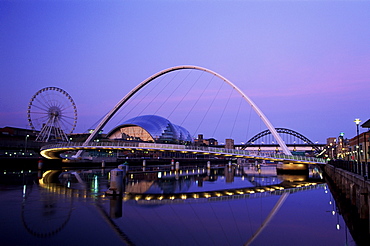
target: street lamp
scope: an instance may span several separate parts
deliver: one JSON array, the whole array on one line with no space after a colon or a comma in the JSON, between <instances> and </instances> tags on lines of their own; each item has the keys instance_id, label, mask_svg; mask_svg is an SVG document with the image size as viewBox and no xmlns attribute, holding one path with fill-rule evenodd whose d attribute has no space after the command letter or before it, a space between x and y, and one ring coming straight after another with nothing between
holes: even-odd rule
<instances>
[{"instance_id":1,"label":"street lamp","mask_svg":"<svg viewBox=\"0 0 370 246\"><path fill-rule=\"evenodd\" d=\"M25 151L24 151L26 155L27 147L27 140L29 136L30 135L26 135L25 140Z\"/></svg>"},{"instance_id":2,"label":"street lamp","mask_svg":"<svg viewBox=\"0 0 370 246\"><path fill-rule=\"evenodd\" d=\"M358 163L360 163L360 146L359 131L359 123L362 121L358 118L357 118L353 121L356 123L357 133L357 139L358 141L357 146L357 150L356 148L358 157L357 160L358 158Z\"/></svg>"}]
</instances>

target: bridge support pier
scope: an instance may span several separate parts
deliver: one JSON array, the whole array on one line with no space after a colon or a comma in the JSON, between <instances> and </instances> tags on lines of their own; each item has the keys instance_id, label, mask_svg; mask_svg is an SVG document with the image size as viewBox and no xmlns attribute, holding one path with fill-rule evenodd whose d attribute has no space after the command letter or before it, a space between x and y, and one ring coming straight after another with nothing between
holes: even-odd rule
<instances>
[{"instance_id":1,"label":"bridge support pier","mask_svg":"<svg viewBox=\"0 0 370 246\"><path fill-rule=\"evenodd\" d=\"M281 162L283 163L278 163L276 169L277 167L277 173L308 173L308 165L295 163L291 162Z\"/></svg>"},{"instance_id":2,"label":"bridge support pier","mask_svg":"<svg viewBox=\"0 0 370 246\"><path fill-rule=\"evenodd\" d=\"M126 173L124 169L123 169L120 164L119 168L116 168L110 171L110 188L104 193L107 195L122 195L124 190L124 185L123 180L124 176Z\"/></svg>"}]
</instances>

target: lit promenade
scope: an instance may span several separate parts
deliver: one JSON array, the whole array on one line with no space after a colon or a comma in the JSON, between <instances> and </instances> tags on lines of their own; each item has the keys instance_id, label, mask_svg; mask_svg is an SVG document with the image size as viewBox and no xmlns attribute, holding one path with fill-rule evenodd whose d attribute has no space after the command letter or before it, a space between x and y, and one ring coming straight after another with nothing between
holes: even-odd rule
<instances>
[{"instance_id":1,"label":"lit promenade","mask_svg":"<svg viewBox=\"0 0 370 246\"><path fill-rule=\"evenodd\" d=\"M153 151L176 152L188 154L196 154L220 156L235 158L257 159L280 162L289 161L298 164L326 164L325 159L311 157L288 155L282 154L266 153L253 151L208 147L202 147L187 145L164 144L148 143L111 142L94 142L86 144L78 142L72 142L68 143L64 143L47 145L42 147L41 151L41 155L49 159L60 159L59 154L67 151L90 150L140 150Z\"/></svg>"}]
</instances>

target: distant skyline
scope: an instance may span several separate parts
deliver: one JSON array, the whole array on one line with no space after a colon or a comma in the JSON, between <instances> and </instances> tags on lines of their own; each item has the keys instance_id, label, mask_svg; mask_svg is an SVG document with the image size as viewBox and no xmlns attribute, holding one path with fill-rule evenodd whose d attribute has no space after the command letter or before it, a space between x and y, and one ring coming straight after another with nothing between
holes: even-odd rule
<instances>
[{"instance_id":1,"label":"distant skyline","mask_svg":"<svg viewBox=\"0 0 370 246\"><path fill-rule=\"evenodd\" d=\"M29 101L36 92L45 87L54 86L62 88L72 96L78 108L78 122L75 132L84 132L107 113L119 100L144 79L164 69L179 65L195 65L210 69L225 77L245 92L259 107L275 127L283 127L297 131L315 142L325 143L327 137L338 137L342 131L348 139L356 135L355 118L359 118L364 122L370 118L370 1L247 1L228 0L210 1L199 0L151 1L73 1L0 1L0 69L2 89L0 93L0 127L10 126L28 128L26 112ZM219 135L203 137L216 137L222 143L227 135L220 131ZM240 138L236 142L248 140ZM193 126L183 125L187 129Z\"/></svg>"}]
</instances>

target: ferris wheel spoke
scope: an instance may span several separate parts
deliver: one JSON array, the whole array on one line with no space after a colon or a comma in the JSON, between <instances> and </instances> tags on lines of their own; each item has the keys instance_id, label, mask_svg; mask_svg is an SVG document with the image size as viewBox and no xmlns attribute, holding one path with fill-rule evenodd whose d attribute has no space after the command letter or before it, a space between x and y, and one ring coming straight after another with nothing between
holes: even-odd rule
<instances>
[{"instance_id":1,"label":"ferris wheel spoke","mask_svg":"<svg viewBox=\"0 0 370 246\"><path fill-rule=\"evenodd\" d=\"M44 94L40 94L43 99L47 104L48 102L49 107L53 106L51 104L53 98L51 97L50 96L51 92L48 88L48 90L46 90Z\"/></svg>"},{"instance_id":2,"label":"ferris wheel spoke","mask_svg":"<svg viewBox=\"0 0 370 246\"><path fill-rule=\"evenodd\" d=\"M48 119L49 117L48 113L47 115L41 114L33 114L32 119Z\"/></svg>"},{"instance_id":3,"label":"ferris wheel spoke","mask_svg":"<svg viewBox=\"0 0 370 246\"><path fill-rule=\"evenodd\" d=\"M47 116L43 116L41 117L33 118L34 121L38 122L42 120L43 122L47 121L49 117Z\"/></svg>"},{"instance_id":4,"label":"ferris wheel spoke","mask_svg":"<svg viewBox=\"0 0 370 246\"><path fill-rule=\"evenodd\" d=\"M75 118L77 117L74 117L63 115L63 118L67 118L73 120L77 119Z\"/></svg>"},{"instance_id":5,"label":"ferris wheel spoke","mask_svg":"<svg viewBox=\"0 0 370 246\"><path fill-rule=\"evenodd\" d=\"M51 106L49 101L45 99L45 97L41 94L39 94L41 98L35 98L35 102L36 101L42 105L47 108L50 108Z\"/></svg>"},{"instance_id":6,"label":"ferris wheel spoke","mask_svg":"<svg viewBox=\"0 0 370 246\"><path fill-rule=\"evenodd\" d=\"M33 104L32 106L39 109L44 111L47 112L48 111L48 107L46 105L42 104L40 102L38 103L42 105L41 106Z\"/></svg>"},{"instance_id":7,"label":"ferris wheel spoke","mask_svg":"<svg viewBox=\"0 0 370 246\"><path fill-rule=\"evenodd\" d=\"M49 114L44 112L32 111L33 112L29 112L29 114L37 115L41 115L48 116Z\"/></svg>"},{"instance_id":8,"label":"ferris wheel spoke","mask_svg":"<svg viewBox=\"0 0 370 246\"><path fill-rule=\"evenodd\" d=\"M67 109L73 108L73 105L70 105L66 107L61 107L61 110L64 111L69 110Z\"/></svg>"},{"instance_id":9,"label":"ferris wheel spoke","mask_svg":"<svg viewBox=\"0 0 370 246\"><path fill-rule=\"evenodd\" d=\"M61 119L60 122L65 128L63 129L73 129L73 123L65 120L63 119Z\"/></svg>"}]
</instances>

